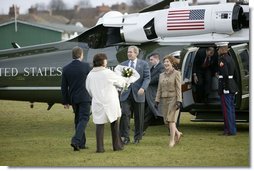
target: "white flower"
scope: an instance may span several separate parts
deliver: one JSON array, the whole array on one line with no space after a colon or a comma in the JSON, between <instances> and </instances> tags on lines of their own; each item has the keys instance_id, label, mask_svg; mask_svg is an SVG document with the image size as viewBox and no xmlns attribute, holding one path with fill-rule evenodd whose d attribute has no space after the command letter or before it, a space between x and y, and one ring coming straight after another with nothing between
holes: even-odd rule
<instances>
[{"instance_id":1,"label":"white flower","mask_svg":"<svg viewBox=\"0 0 254 171\"><path fill-rule=\"evenodd\" d=\"M130 84L133 83L139 79L140 77L139 73L134 69L130 67L127 66L117 65L114 70L116 74L117 74L125 78L127 78L126 82L127 82L124 88L126 90L127 90Z\"/></svg>"}]
</instances>

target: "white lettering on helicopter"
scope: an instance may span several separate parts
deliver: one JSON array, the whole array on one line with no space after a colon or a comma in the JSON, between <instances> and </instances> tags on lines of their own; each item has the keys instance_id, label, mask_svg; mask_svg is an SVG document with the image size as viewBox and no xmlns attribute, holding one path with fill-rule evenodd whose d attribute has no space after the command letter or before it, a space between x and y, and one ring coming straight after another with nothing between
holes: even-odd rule
<instances>
[{"instance_id":1,"label":"white lettering on helicopter","mask_svg":"<svg viewBox=\"0 0 254 171\"><path fill-rule=\"evenodd\" d=\"M0 76L10 77L13 76L17 76L18 74L18 69L16 68L0 68Z\"/></svg>"},{"instance_id":2,"label":"white lettering on helicopter","mask_svg":"<svg viewBox=\"0 0 254 171\"><path fill-rule=\"evenodd\" d=\"M14 77L19 75L20 74L21 74L26 77L29 76L61 76L62 74L62 67L26 67L22 70L17 69L19 68L0 68L0 76L9 77Z\"/></svg>"}]
</instances>

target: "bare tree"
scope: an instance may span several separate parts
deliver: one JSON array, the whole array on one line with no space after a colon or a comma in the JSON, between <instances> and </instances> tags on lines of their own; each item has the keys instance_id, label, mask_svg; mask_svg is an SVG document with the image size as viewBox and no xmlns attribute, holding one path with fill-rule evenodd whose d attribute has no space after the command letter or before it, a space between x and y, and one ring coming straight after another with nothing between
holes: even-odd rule
<instances>
[{"instance_id":1,"label":"bare tree","mask_svg":"<svg viewBox=\"0 0 254 171\"><path fill-rule=\"evenodd\" d=\"M88 8L92 7L90 0L80 0L77 5L78 5L83 8Z\"/></svg>"},{"instance_id":2,"label":"bare tree","mask_svg":"<svg viewBox=\"0 0 254 171\"><path fill-rule=\"evenodd\" d=\"M135 11L137 11L144 8L148 6L148 5L146 0L133 0L131 1L132 9Z\"/></svg>"},{"instance_id":3,"label":"bare tree","mask_svg":"<svg viewBox=\"0 0 254 171\"><path fill-rule=\"evenodd\" d=\"M66 9L66 4L62 1L64 0L51 0L51 2L49 4L49 8L53 10L62 10Z\"/></svg>"},{"instance_id":4,"label":"bare tree","mask_svg":"<svg viewBox=\"0 0 254 171\"><path fill-rule=\"evenodd\" d=\"M33 6L36 8L38 9L36 10L42 11L47 9L46 4L42 2L43 3L37 3Z\"/></svg>"}]
</instances>

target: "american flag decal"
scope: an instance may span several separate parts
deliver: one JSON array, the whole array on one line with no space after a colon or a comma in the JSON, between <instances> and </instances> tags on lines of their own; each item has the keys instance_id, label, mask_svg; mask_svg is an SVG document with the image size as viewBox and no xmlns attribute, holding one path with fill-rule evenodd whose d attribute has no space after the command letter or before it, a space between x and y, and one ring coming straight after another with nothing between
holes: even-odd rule
<instances>
[{"instance_id":1,"label":"american flag decal","mask_svg":"<svg viewBox=\"0 0 254 171\"><path fill-rule=\"evenodd\" d=\"M204 21L205 9L197 9L193 10L171 10L168 12L167 21L167 30L171 31L172 30L201 30L205 29L204 25Z\"/></svg>"}]
</instances>

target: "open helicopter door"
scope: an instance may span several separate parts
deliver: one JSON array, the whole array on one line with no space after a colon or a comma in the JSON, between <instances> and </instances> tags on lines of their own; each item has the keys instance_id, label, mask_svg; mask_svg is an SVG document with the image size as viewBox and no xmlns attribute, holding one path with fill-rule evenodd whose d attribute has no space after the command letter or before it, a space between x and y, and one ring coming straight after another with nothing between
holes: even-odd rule
<instances>
[{"instance_id":1,"label":"open helicopter door","mask_svg":"<svg viewBox=\"0 0 254 171\"><path fill-rule=\"evenodd\" d=\"M193 64L195 57L196 53L198 49L197 47L189 47L183 51L181 55L182 55L181 59L183 59L182 64L181 70L182 76L182 93L183 103L182 101L183 108L187 108L194 104L193 94L192 85L192 74Z\"/></svg>"},{"instance_id":2,"label":"open helicopter door","mask_svg":"<svg viewBox=\"0 0 254 171\"><path fill-rule=\"evenodd\" d=\"M229 51L235 61L236 66L237 70L236 81L238 85L239 91L237 95L236 96L236 108L240 108L238 109L243 110L249 109L249 65L250 61L249 60L249 47L247 43L243 43L245 44L240 44L232 46L231 45L230 51Z\"/></svg>"}]
</instances>

